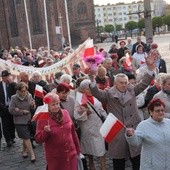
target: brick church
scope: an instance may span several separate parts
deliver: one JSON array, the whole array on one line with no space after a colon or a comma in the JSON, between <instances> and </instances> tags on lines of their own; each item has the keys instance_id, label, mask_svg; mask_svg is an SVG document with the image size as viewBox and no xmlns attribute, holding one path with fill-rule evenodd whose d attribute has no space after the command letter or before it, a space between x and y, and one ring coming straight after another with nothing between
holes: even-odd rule
<instances>
[{"instance_id":1,"label":"brick church","mask_svg":"<svg viewBox=\"0 0 170 170\"><path fill-rule=\"evenodd\" d=\"M27 46L25 47L30 47L29 43L29 39L26 18L26 14L24 6L24 0L0 0L0 49L7 49L11 46L13 47L17 46L22 47ZM73 45L77 45L85 40L89 37L95 39L96 32L95 28L95 24L94 7L93 0L67 0L68 12L71 39ZM62 34L56 32L56 28L62 25L63 35L66 42L68 42L68 38L66 16L65 5L64 0L46 0L47 11L47 15L49 34L50 48L58 50L62 48ZM47 46L47 42L45 24L45 20L44 7L43 0L26 0L30 30L32 45L33 48L37 48L41 46Z\"/></svg>"}]
</instances>

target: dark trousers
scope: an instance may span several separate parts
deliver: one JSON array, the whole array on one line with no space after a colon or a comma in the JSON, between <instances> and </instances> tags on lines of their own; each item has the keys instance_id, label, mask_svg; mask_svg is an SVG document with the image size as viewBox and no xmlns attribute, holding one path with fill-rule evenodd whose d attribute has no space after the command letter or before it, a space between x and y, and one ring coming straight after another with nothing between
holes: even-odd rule
<instances>
[{"instance_id":1,"label":"dark trousers","mask_svg":"<svg viewBox=\"0 0 170 170\"><path fill-rule=\"evenodd\" d=\"M1 117L2 121L3 134L6 141L7 142L12 141L15 137L15 126L13 120L13 116L11 115L10 114L7 110Z\"/></svg>"},{"instance_id":2,"label":"dark trousers","mask_svg":"<svg viewBox=\"0 0 170 170\"><path fill-rule=\"evenodd\" d=\"M125 158L121 159L113 159L113 169L116 170L125 170L125 160L126 162ZM137 156L133 158L130 158L132 164L133 170L139 170L140 166L140 155Z\"/></svg>"},{"instance_id":3,"label":"dark trousers","mask_svg":"<svg viewBox=\"0 0 170 170\"><path fill-rule=\"evenodd\" d=\"M0 141L2 138L2 133L1 126L1 122L0 124Z\"/></svg>"}]
</instances>

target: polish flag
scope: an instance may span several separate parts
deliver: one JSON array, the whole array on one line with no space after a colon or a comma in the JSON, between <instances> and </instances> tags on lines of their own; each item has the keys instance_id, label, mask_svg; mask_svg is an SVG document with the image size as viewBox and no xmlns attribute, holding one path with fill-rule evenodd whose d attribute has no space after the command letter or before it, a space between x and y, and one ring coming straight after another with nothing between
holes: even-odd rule
<instances>
[{"instance_id":1,"label":"polish flag","mask_svg":"<svg viewBox=\"0 0 170 170\"><path fill-rule=\"evenodd\" d=\"M85 46L84 56L85 58L91 56L93 56L95 52L94 53L94 48L93 39L89 39L91 40L88 40Z\"/></svg>"},{"instance_id":2,"label":"polish flag","mask_svg":"<svg viewBox=\"0 0 170 170\"><path fill-rule=\"evenodd\" d=\"M35 112L34 116L33 116L31 121L46 120L49 118L48 108L48 104L44 104L44 105L38 107Z\"/></svg>"},{"instance_id":3,"label":"polish flag","mask_svg":"<svg viewBox=\"0 0 170 170\"><path fill-rule=\"evenodd\" d=\"M128 67L131 66L132 63L131 62L130 57L128 53L126 53L125 57L126 55L126 64Z\"/></svg>"},{"instance_id":4,"label":"polish flag","mask_svg":"<svg viewBox=\"0 0 170 170\"><path fill-rule=\"evenodd\" d=\"M76 98L76 102L77 100L79 104L83 106L86 106L87 105L87 101L88 101L86 96L85 95L85 94L78 92L77 91Z\"/></svg>"},{"instance_id":5,"label":"polish flag","mask_svg":"<svg viewBox=\"0 0 170 170\"><path fill-rule=\"evenodd\" d=\"M44 98L44 94L43 87L37 84L36 85L34 93L35 96L43 99Z\"/></svg>"},{"instance_id":6,"label":"polish flag","mask_svg":"<svg viewBox=\"0 0 170 170\"><path fill-rule=\"evenodd\" d=\"M116 118L112 113L109 113L109 114L106 119L102 126L101 125L100 132L101 134L107 143L110 143L119 132L121 129L125 127L123 123Z\"/></svg>"}]
</instances>

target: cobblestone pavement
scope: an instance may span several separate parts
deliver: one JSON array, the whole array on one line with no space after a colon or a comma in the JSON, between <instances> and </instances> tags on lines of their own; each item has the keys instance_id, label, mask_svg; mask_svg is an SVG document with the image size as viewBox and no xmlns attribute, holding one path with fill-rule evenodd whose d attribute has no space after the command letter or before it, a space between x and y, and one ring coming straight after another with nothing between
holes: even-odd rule
<instances>
[{"instance_id":1,"label":"cobblestone pavement","mask_svg":"<svg viewBox=\"0 0 170 170\"><path fill-rule=\"evenodd\" d=\"M36 157L36 161L33 165L31 162L29 156L27 159L23 159L22 156L21 151L22 153L22 144L20 139L18 137L15 141L17 142L10 148L7 148L4 140L3 138L0 154L0 162L1 160L0 166L0 170L45 170L46 166L46 163L42 145L35 144L35 141L34 144L36 145L36 149L34 149L34 150ZM113 161L107 158L106 163L107 170L113 170L112 162ZM96 170L100 170L99 160L96 157L95 160ZM131 170L131 166L130 162L127 162L126 165L126 170Z\"/></svg>"},{"instance_id":2,"label":"cobblestone pavement","mask_svg":"<svg viewBox=\"0 0 170 170\"><path fill-rule=\"evenodd\" d=\"M2 142L2 146L0 152L0 162L1 160L0 166L0 170L45 170L46 165L43 150L42 145L36 145L36 149L34 150L36 155L36 160L35 164L31 164L29 156L27 159L23 159L21 155L22 147L21 140L17 138L16 141L16 143L10 148L5 147L6 144L5 143L3 138ZM169 73L170 71L170 58L169 54L170 50L170 44L169 42L170 38L170 34L168 34L163 36L164 35L156 36L154 38L154 42L158 44L160 53L162 54L162 58L164 58L167 63L168 71ZM112 43L110 42L106 42L108 43L102 43L98 44L99 47L103 47L107 50L109 49ZM108 159L107 160L106 162L107 166L107 170L113 170L112 163L112 161ZM127 162L126 165L126 170L132 170L130 162ZM99 163L97 159L95 159L96 169L96 170L100 170ZM131 41L135 42L136 40L136 38L135 38ZM144 38L143 36L143 39L145 42Z\"/></svg>"}]
</instances>

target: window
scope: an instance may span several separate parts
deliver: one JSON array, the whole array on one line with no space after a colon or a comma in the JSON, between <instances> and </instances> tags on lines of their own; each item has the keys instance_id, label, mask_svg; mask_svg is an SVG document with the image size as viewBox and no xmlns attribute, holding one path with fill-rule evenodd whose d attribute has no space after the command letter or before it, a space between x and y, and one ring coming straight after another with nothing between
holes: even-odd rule
<instances>
[{"instance_id":1,"label":"window","mask_svg":"<svg viewBox=\"0 0 170 170\"><path fill-rule=\"evenodd\" d=\"M9 0L7 1L9 8L8 12L9 10L9 21L10 25L11 37L17 37L19 35L18 31L18 27L16 15L15 7L14 0Z\"/></svg>"},{"instance_id":2,"label":"window","mask_svg":"<svg viewBox=\"0 0 170 170\"><path fill-rule=\"evenodd\" d=\"M21 4L21 0L16 0L16 4Z\"/></svg>"},{"instance_id":3,"label":"window","mask_svg":"<svg viewBox=\"0 0 170 170\"><path fill-rule=\"evenodd\" d=\"M35 1L30 1L31 16L32 20L33 34L37 35L35 34L41 34L42 32L39 15L38 4L37 0L33 0Z\"/></svg>"},{"instance_id":4,"label":"window","mask_svg":"<svg viewBox=\"0 0 170 170\"><path fill-rule=\"evenodd\" d=\"M78 20L81 20L84 19L82 20L87 19L87 7L85 3L84 2L80 2L77 7L77 10Z\"/></svg>"}]
</instances>

